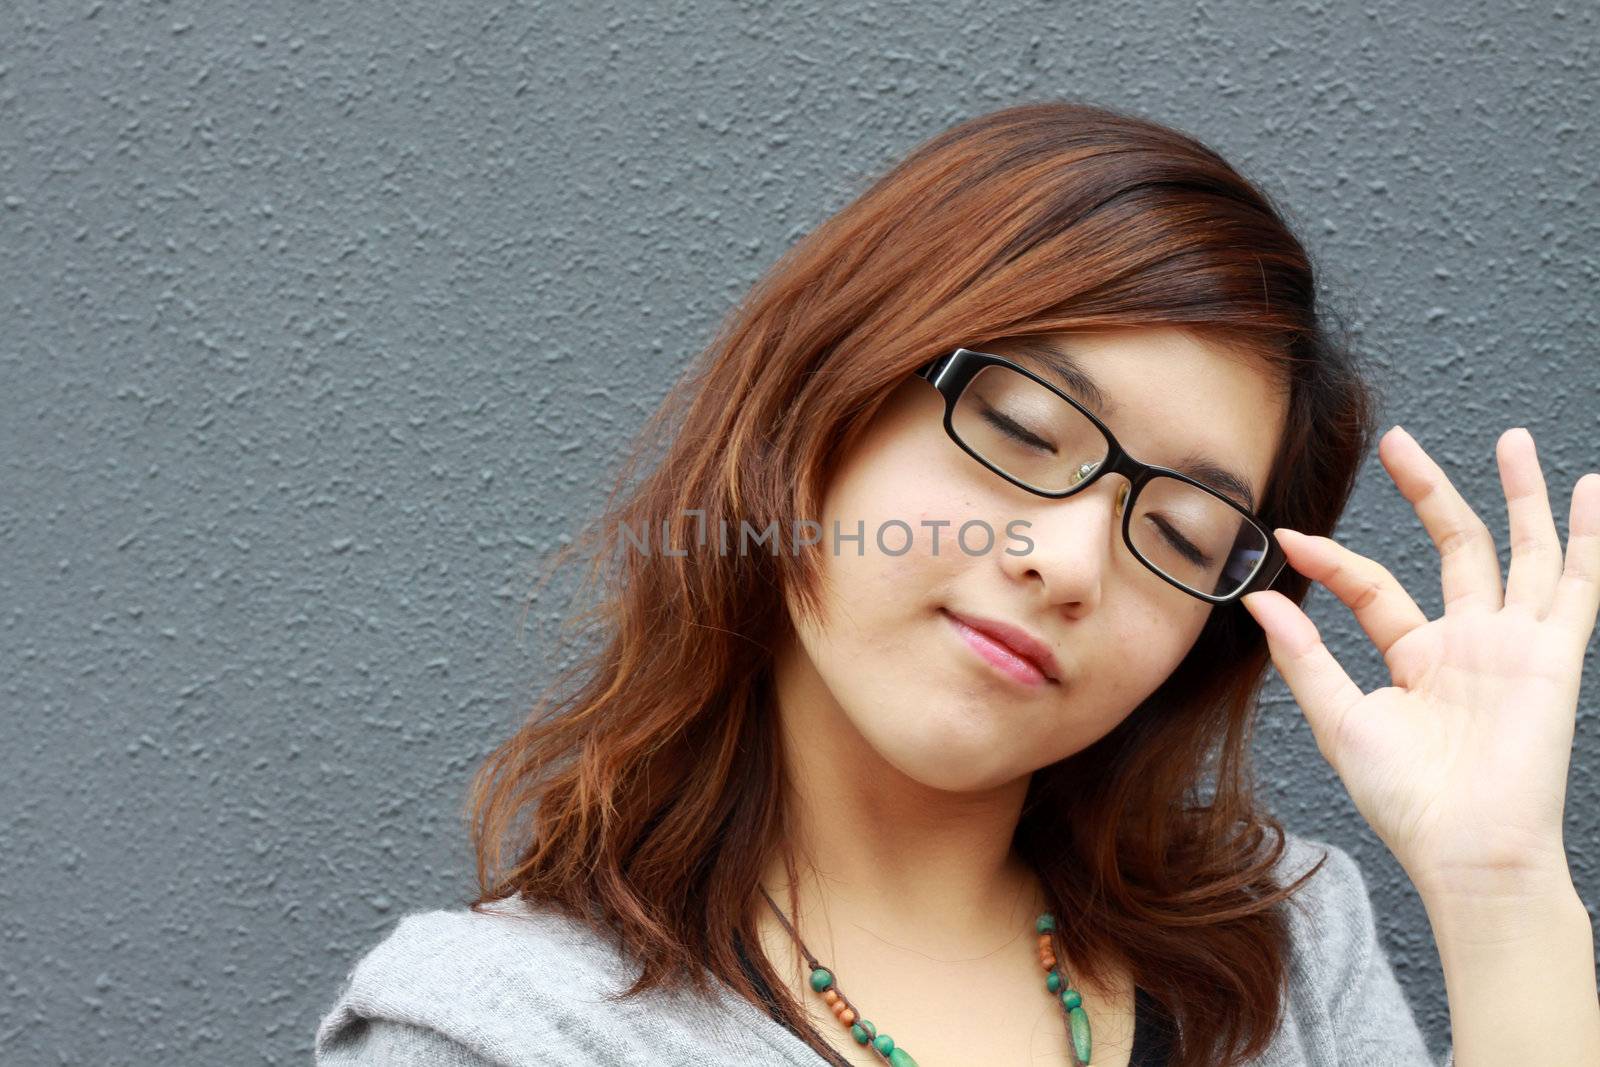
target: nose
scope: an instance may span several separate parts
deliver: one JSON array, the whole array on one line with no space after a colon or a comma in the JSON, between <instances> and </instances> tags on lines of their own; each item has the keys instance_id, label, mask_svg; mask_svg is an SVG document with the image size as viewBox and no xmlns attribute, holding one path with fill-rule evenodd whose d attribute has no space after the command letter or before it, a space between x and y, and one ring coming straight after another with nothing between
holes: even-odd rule
<instances>
[{"instance_id":1,"label":"nose","mask_svg":"<svg viewBox=\"0 0 1600 1067\"><path fill-rule=\"evenodd\" d=\"M1038 595L1049 605L1082 614L1094 609L1102 599L1104 586L1118 553L1127 551L1121 544L1122 515L1131 484L1119 474L1106 474L1092 485L1069 497L1055 499L1031 498L1039 503L1020 516L1030 523L1016 532L1032 541L1031 547L1013 540L1007 546L1018 554L1001 553L1002 567L1015 582L1038 587Z\"/></svg>"}]
</instances>

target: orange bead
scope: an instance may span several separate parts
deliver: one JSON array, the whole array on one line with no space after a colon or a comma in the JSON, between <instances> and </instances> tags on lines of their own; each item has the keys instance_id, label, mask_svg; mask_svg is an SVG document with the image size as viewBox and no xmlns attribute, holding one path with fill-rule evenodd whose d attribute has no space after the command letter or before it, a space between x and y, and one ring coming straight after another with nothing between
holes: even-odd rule
<instances>
[{"instance_id":1,"label":"orange bead","mask_svg":"<svg viewBox=\"0 0 1600 1067\"><path fill-rule=\"evenodd\" d=\"M853 1009L846 1008L838 1017L843 1025L850 1027L856 1022L857 1016Z\"/></svg>"},{"instance_id":2,"label":"orange bead","mask_svg":"<svg viewBox=\"0 0 1600 1067\"><path fill-rule=\"evenodd\" d=\"M840 996L836 989L830 988L824 992L824 1000L831 1006L840 1000Z\"/></svg>"},{"instance_id":3,"label":"orange bead","mask_svg":"<svg viewBox=\"0 0 1600 1067\"><path fill-rule=\"evenodd\" d=\"M1055 956L1051 955L1041 960L1042 965L1044 970L1049 971L1055 968L1057 961Z\"/></svg>"},{"instance_id":4,"label":"orange bead","mask_svg":"<svg viewBox=\"0 0 1600 1067\"><path fill-rule=\"evenodd\" d=\"M1052 944L1052 935L1048 933L1039 934L1038 943L1041 948L1049 948Z\"/></svg>"},{"instance_id":5,"label":"orange bead","mask_svg":"<svg viewBox=\"0 0 1600 1067\"><path fill-rule=\"evenodd\" d=\"M833 1005L832 1010L836 1016L841 1018L844 1013L849 1010L848 1005L841 1002Z\"/></svg>"}]
</instances>

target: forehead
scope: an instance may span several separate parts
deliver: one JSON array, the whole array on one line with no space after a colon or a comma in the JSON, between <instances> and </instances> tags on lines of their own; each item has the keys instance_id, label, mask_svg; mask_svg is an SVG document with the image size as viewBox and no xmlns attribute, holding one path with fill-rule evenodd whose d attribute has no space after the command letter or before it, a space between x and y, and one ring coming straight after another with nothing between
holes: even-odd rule
<instances>
[{"instance_id":1,"label":"forehead","mask_svg":"<svg viewBox=\"0 0 1600 1067\"><path fill-rule=\"evenodd\" d=\"M1264 352L1199 337L1174 327L1063 333L995 342L986 348L1019 361L1095 410L1131 455L1145 462L1182 469L1190 461L1206 461L1234 472L1251 487L1259 504L1287 414L1287 396L1280 377ZM1216 478L1188 471L1201 480L1216 485Z\"/></svg>"}]
</instances>

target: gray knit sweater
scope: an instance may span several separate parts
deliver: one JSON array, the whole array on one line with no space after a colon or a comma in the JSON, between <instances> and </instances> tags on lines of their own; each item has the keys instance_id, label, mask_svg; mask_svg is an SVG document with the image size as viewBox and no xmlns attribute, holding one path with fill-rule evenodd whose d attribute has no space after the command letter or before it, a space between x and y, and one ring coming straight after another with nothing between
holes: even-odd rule
<instances>
[{"instance_id":1,"label":"gray knit sweater","mask_svg":"<svg viewBox=\"0 0 1600 1067\"><path fill-rule=\"evenodd\" d=\"M680 989L613 1003L603 995L623 989L633 975L613 945L571 919L514 901L497 901L487 915L460 908L409 913L353 966L335 1003L321 1021L315 1036L316 1062L323 1067L366 1065L450 1067L686 1067L721 1062L822 1067L824 1059L760 1008L719 984L715 1004ZM1250 1067L1453 1067L1453 1052L1433 1060L1380 944L1363 877L1352 858L1336 846L1291 834L1276 877L1288 879L1310 867L1326 848L1331 858L1292 900L1291 978L1285 1019L1270 1047Z\"/></svg>"}]
</instances>

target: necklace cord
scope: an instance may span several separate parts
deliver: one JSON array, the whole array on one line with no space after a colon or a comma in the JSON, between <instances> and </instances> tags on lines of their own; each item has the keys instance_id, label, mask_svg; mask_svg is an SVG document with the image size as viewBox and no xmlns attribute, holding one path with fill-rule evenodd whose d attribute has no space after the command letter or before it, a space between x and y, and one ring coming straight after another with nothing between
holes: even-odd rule
<instances>
[{"instance_id":1,"label":"necklace cord","mask_svg":"<svg viewBox=\"0 0 1600 1067\"><path fill-rule=\"evenodd\" d=\"M810 952L790 921L764 886L758 886L769 905L804 957L812 973L812 989L830 996L829 1005L841 1022L849 1026L854 1039L875 1052L883 1061L896 1066L907 1062L915 1067L915 1062L886 1035L880 1039L875 1029L838 987L831 970L824 968ZM1072 1067L1087 1067L1087 1060L1078 1054L1078 1028L1074 1023L1074 1011L1079 1013L1078 1021L1083 1025L1084 1048L1089 1049L1087 1018L1081 1006L1081 995L1071 990L1055 962L1063 958L1060 928L1051 919L1048 928L1041 929L1041 951L1049 952L1050 991L1062 1010L1072 1038L1067 1045ZM1069 1005L1065 998L1069 992L1075 1000ZM1041 924L1051 913L1047 911L1040 918ZM818 986L819 974L825 981ZM888 1045L880 1048L880 1040Z\"/></svg>"}]
</instances>

